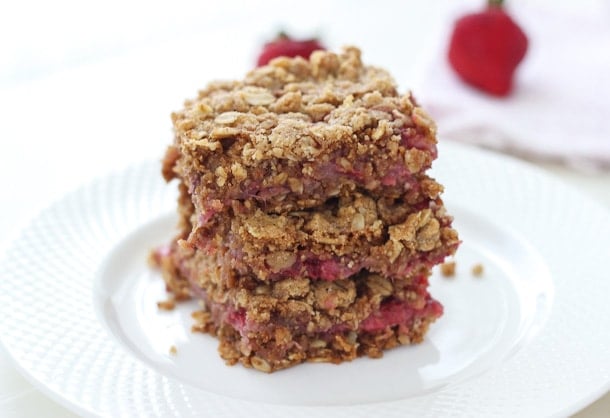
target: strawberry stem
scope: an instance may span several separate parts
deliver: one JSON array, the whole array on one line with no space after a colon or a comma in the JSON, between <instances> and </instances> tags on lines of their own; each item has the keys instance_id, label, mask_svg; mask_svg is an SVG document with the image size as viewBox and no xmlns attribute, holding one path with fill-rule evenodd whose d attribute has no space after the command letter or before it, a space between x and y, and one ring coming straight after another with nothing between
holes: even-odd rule
<instances>
[{"instance_id":1,"label":"strawberry stem","mask_svg":"<svg viewBox=\"0 0 610 418\"><path fill-rule=\"evenodd\" d=\"M501 8L503 5L503 0L487 0L489 1L487 3L489 7L496 7Z\"/></svg>"}]
</instances>

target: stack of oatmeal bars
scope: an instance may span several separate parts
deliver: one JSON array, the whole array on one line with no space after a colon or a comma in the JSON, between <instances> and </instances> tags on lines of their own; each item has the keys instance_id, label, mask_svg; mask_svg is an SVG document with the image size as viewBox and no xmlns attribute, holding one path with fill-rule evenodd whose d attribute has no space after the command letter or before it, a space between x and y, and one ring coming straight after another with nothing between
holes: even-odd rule
<instances>
[{"instance_id":1,"label":"stack of oatmeal bars","mask_svg":"<svg viewBox=\"0 0 610 418\"><path fill-rule=\"evenodd\" d=\"M194 313L194 329L218 336L220 354L230 365L239 362L267 373L306 361L338 363L362 355L380 358L384 349L420 342L430 324L442 314L442 306L431 298L427 290L431 268L456 251L459 240L440 197L443 187L425 173L437 155L435 125L409 94L400 96L387 71L362 64L360 50L346 47L340 54L317 51L307 60L300 58L279 58L248 73L243 81L212 83L173 117L175 140L166 153L163 170L166 180L178 179L180 194L178 202L180 232L168 247L155 253L168 288L177 299L194 297L203 300L203 310Z\"/></svg>"}]
</instances>

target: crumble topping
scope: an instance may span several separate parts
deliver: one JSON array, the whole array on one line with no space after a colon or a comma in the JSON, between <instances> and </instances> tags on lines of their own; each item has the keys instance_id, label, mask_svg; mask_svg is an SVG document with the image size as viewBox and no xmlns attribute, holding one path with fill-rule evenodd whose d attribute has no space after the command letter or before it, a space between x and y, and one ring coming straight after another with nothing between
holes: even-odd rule
<instances>
[{"instance_id":1,"label":"crumble topping","mask_svg":"<svg viewBox=\"0 0 610 418\"><path fill-rule=\"evenodd\" d=\"M252 70L243 81L216 82L199 92L197 99L186 101L184 109L172 115L175 131L175 143L168 149L163 170L165 178L181 177L189 188L197 188L217 195L241 193L254 187L261 189L277 187L296 192L303 189L302 177L320 180L337 175L345 177L336 187L346 187L355 182L364 182L367 188L396 187L403 178L421 172L430 165L436 154L435 125L422 109L415 104L410 94L399 96L393 79L385 70L363 65L357 48L347 48L340 54L317 50L308 61L301 58L277 58L270 65ZM303 200L299 206L312 205L320 199L314 197L312 201ZM282 195L284 190L271 190Z\"/></svg>"},{"instance_id":2,"label":"crumble topping","mask_svg":"<svg viewBox=\"0 0 610 418\"><path fill-rule=\"evenodd\" d=\"M484 268L482 264L478 263L473 266L471 271L473 276L478 277L482 276L484 272Z\"/></svg>"},{"instance_id":3,"label":"crumble topping","mask_svg":"<svg viewBox=\"0 0 610 418\"><path fill-rule=\"evenodd\" d=\"M451 246L457 244L457 236L448 225L451 219L446 214L440 200L432 201L428 199L428 208L418 210L404 201L411 199L408 195L397 199L381 198L376 200L360 193L355 192L350 195L340 197L320 207L315 211L293 211L280 214L268 213L259 208L254 209L253 213L242 204L234 204L233 216L230 222L231 239L239 242L239 246L246 254L261 254L262 250L266 254L268 265L277 270L287 267L295 262L294 255L298 248L306 247L313 251L324 251L339 255L359 253L359 248L382 246L385 242L387 251L394 259L404 250L429 252L442 246ZM230 244L225 238L226 232L223 228L229 224L221 222L218 226L208 225L203 238L197 237L197 228L190 238L190 243L197 246L197 240L209 242L210 238L217 235L224 245Z\"/></svg>"},{"instance_id":4,"label":"crumble topping","mask_svg":"<svg viewBox=\"0 0 610 418\"><path fill-rule=\"evenodd\" d=\"M162 310L169 311L173 310L175 307L175 300L173 299L168 299L170 300L156 302L158 303L157 304L158 309Z\"/></svg>"},{"instance_id":5,"label":"crumble topping","mask_svg":"<svg viewBox=\"0 0 610 418\"><path fill-rule=\"evenodd\" d=\"M456 262L454 261L450 261L444 263L440 265L441 273L444 277L454 277L456 273Z\"/></svg>"}]
</instances>

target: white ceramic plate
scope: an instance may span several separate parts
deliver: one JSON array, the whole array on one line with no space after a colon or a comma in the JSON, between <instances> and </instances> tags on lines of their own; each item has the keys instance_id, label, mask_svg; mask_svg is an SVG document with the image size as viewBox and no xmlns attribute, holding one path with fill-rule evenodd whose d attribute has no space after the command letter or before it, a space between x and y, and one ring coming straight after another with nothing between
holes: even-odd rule
<instances>
[{"instance_id":1,"label":"white ceramic plate","mask_svg":"<svg viewBox=\"0 0 610 418\"><path fill-rule=\"evenodd\" d=\"M158 312L155 302L166 298L162 281L146 264L147 251L171 238L174 223L175 185L166 186L159 177L159 163L145 163L99 180L72 193L43 211L9 246L0 263L0 330L3 342L20 369L41 389L74 411L86 415L304 417L435 416L541 416L564 415L576 411L607 391L610 386L610 334L608 329L610 283L604 263L610 258L610 214L595 204L524 163L461 146L444 144L433 174L446 186L445 200L464 242L457 257L458 275L450 280L435 274L431 282L432 294L445 305L445 315L433 325L424 344L392 350L379 360L361 359L343 365L307 364L269 375L241 367L226 367L216 352L216 341L210 336L190 333L190 313L197 303L180 304L173 312ZM482 278L473 278L469 269L478 262L486 267ZM169 354L170 346L177 346L177 355Z\"/></svg>"}]
</instances>

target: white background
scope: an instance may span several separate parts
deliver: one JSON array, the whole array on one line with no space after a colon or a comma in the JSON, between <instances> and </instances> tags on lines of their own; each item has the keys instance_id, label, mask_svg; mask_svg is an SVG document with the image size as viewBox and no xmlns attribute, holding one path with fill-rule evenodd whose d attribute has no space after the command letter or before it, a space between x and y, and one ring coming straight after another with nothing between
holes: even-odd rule
<instances>
[{"instance_id":1,"label":"white background","mask_svg":"<svg viewBox=\"0 0 610 418\"><path fill-rule=\"evenodd\" d=\"M414 87L415 93L426 65L438 51L440 38L456 13L477 8L483 1L376 2L374 8L371 1L305 2L270 1L260 4L244 1L203 2L197 1L164 2L111 0L102 2L58 0L51 2L29 0L0 3L0 195L0 244L5 245L22 225L43 207L88 180L144 159L160 159L171 138L170 112L180 107L183 99L194 95L209 79L241 77L253 64L260 45L282 28L301 36L319 35L333 50L346 43L362 47L365 61L388 67L403 89ZM69 412L48 399L20 376L5 353L0 348L0 416L70 416ZM610 173L588 174L553 165L537 163L610 208ZM540 0L536 2L568 11L575 7L588 13L605 14L610 23L610 8L606 2L593 0L582 2ZM610 409L610 394L580 413L578 417L604 417ZM510 5L516 12L523 1L510 1Z\"/></svg>"}]
</instances>

